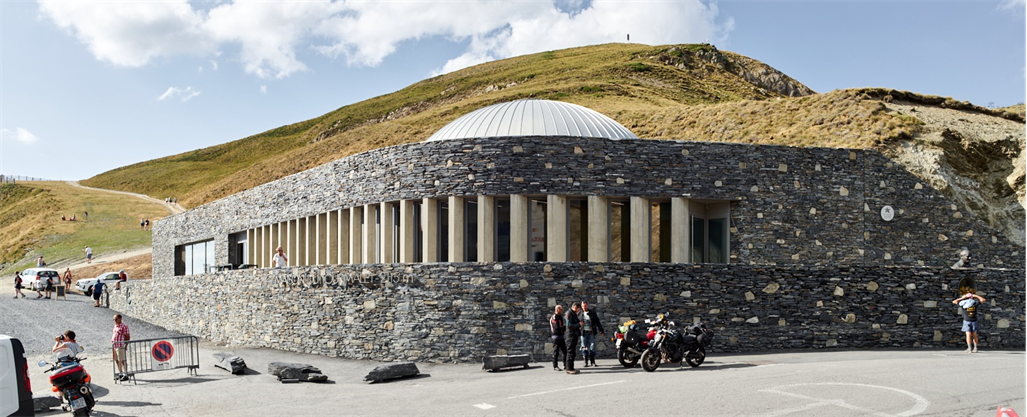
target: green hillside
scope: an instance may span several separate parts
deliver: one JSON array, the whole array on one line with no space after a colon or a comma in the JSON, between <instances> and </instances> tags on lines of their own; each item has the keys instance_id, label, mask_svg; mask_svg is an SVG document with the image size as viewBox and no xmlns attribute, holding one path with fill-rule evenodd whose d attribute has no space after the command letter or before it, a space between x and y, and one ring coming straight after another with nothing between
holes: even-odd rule
<instances>
[{"instance_id":1,"label":"green hillside","mask_svg":"<svg viewBox=\"0 0 1027 417\"><path fill-rule=\"evenodd\" d=\"M755 60L706 45L650 46L631 44L610 44L539 53L488 63L422 81L396 92L349 105L322 116L223 144L115 169L82 182L88 186L137 192L160 198L167 195L186 196L179 202L189 208L348 155L380 147L420 141L455 118L483 106L520 98L543 98L577 103L604 113L645 137L646 132L660 130L659 125L651 126L655 112L685 113L684 106L749 100L758 101L815 93L802 84Z\"/></svg>"}]
</instances>

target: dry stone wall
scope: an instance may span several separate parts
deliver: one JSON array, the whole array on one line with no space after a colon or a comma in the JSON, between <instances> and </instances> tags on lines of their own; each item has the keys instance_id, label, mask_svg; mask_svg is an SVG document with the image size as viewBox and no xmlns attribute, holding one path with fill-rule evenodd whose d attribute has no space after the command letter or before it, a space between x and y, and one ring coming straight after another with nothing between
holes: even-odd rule
<instances>
[{"instance_id":1,"label":"dry stone wall","mask_svg":"<svg viewBox=\"0 0 1027 417\"><path fill-rule=\"evenodd\" d=\"M613 140L586 138L517 137L436 141L379 149L348 157L225 198L158 221L153 230L154 276L172 276L174 246L214 238L219 265L228 263L227 235L256 227L360 205L429 197L526 194L530 195L679 197L731 201L731 262L746 264L888 265L951 266L962 248L970 249L978 266L1024 268L1024 247L1010 244L999 232L876 151L654 140ZM885 205L894 208L894 220L885 221L880 214Z\"/></svg>"},{"instance_id":2,"label":"dry stone wall","mask_svg":"<svg viewBox=\"0 0 1027 417\"><path fill-rule=\"evenodd\" d=\"M555 305L588 299L600 313L609 337L622 320L667 312L679 323L706 322L718 335L711 353L814 348L927 348L962 349L965 343L957 308L952 304L960 279L973 278L980 294L988 299L981 316L981 346L985 349L1025 349L1024 270L872 266L827 266L677 265L657 263L501 263L489 264L461 263L457 264L360 265L231 271L190 277L159 277L149 281L135 281L112 299L112 309L168 328L234 346L264 347L321 355L386 361L475 362L490 354L529 354L543 362L551 350L547 317ZM609 340L601 337L600 356L614 357Z\"/></svg>"}]
</instances>

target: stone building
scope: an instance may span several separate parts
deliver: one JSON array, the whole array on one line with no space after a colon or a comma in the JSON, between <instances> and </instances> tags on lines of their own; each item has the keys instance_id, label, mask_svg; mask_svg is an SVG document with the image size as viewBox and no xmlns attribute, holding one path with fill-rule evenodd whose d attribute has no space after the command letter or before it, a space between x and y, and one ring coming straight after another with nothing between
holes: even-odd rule
<instances>
[{"instance_id":1,"label":"stone building","mask_svg":"<svg viewBox=\"0 0 1027 417\"><path fill-rule=\"evenodd\" d=\"M1024 251L974 216L876 151L640 139L610 118L577 105L541 100L521 100L482 108L457 119L423 142L385 148L347 157L157 221L153 230L153 281L134 286L132 300L122 299L123 307L154 322L218 341L358 358L464 361L499 352L543 353L546 349L547 313L553 306L587 298L606 313L607 329L626 318L663 311L713 324L724 337L715 349L742 351L772 348L959 346L957 314L949 305L961 282L992 296L983 338L993 346L1024 348ZM958 271L948 268L963 248L971 251L979 268ZM289 268L270 269L276 246L288 253Z\"/></svg>"}]
</instances>

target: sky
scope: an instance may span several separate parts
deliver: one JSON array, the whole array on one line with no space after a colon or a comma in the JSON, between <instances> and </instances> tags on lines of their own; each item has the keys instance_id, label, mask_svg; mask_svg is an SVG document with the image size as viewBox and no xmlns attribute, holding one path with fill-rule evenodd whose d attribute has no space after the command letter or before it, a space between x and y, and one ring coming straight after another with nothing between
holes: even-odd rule
<instances>
[{"instance_id":1,"label":"sky","mask_svg":"<svg viewBox=\"0 0 1027 417\"><path fill-rule=\"evenodd\" d=\"M1027 17L1024 0L966 1L848 1L670 0L624 1L575 0L321 1L29 1L0 1L0 174L79 181L122 166L220 144L325 114L343 106L399 90L423 79L489 61L549 50L616 42L657 45L707 42L768 64L818 92L857 87L882 87L965 100L980 106L1005 106L1024 102L1027 91Z\"/></svg>"}]
</instances>

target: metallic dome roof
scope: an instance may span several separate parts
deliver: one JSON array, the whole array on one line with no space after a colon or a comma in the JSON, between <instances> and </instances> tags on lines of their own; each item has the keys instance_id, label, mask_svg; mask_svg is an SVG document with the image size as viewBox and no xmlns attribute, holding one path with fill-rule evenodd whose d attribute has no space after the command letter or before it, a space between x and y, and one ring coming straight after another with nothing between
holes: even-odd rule
<instances>
[{"instance_id":1,"label":"metallic dome roof","mask_svg":"<svg viewBox=\"0 0 1027 417\"><path fill-rule=\"evenodd\" d=\"M426 141L491 137L534 136L556 136L589 137L613 139L638 139L636 135L609 117L590 109L574 104L548 100L526 99L497 104L476 110L461 117L448 124L429 137Z\"/></svg>"}]
</instances>

